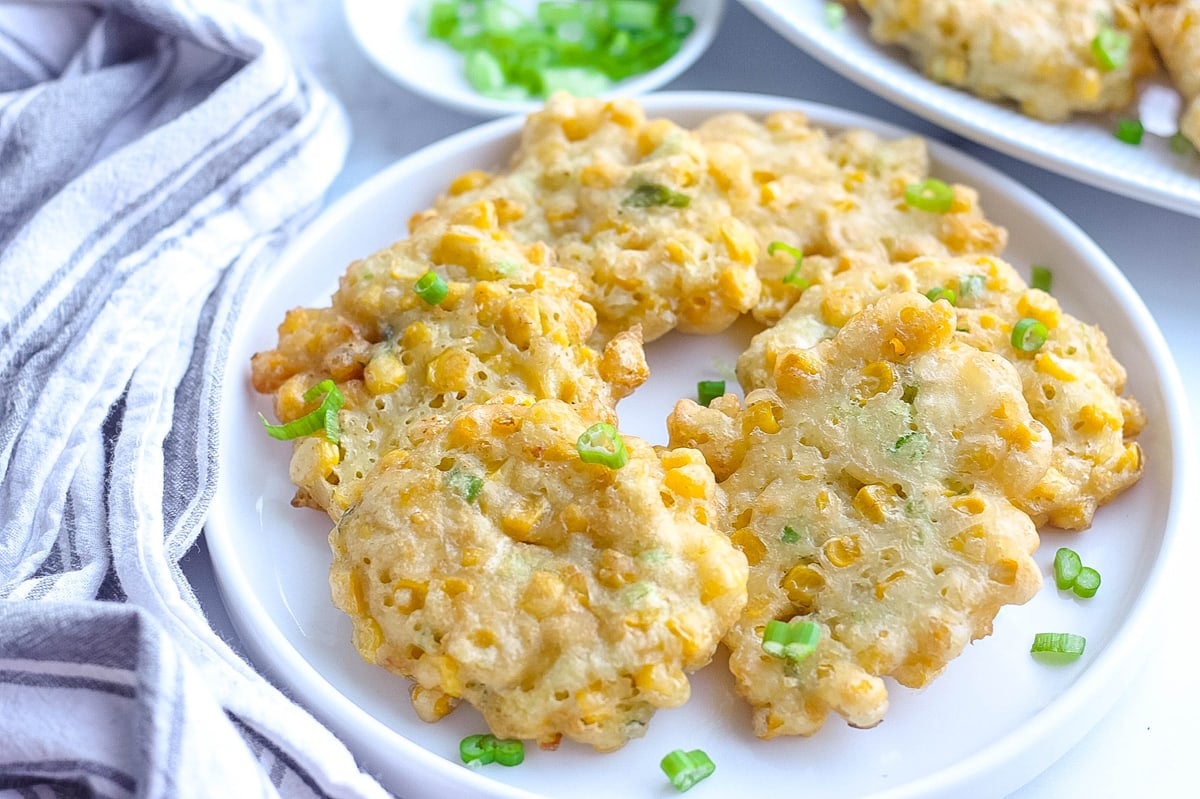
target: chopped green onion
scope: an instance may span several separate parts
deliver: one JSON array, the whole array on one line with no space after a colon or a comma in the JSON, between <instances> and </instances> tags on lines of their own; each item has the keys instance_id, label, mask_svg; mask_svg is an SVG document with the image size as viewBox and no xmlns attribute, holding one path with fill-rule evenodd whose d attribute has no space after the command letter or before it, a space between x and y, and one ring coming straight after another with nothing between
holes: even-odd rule
<instances>
[{"instance_id":1,"label":"chopped green onion","mask_svg":"<svg viewBox=\"0 0 1200 799\"><path fill-rule=\"evenodd\" d=\"M726 387L725 380L707 380L698 382L697 387L698 403L703 406L708 407L712 400L724 395Z\"/></svg>"},{"instance_id":2,"label":"chopped green onion","mask_svg":"<svg viewBox=\"0 0 1200 799\"><path fill-rule=\"evenodd\" d=\"M1055 555L1054 562L1055 580L1058 590L1067 590L1073 587L1082 569L1082 564L1079 555L1071 549L1063 547L1058 549Z\"/></svg>"},{"instance_id":3,"label":"chopped green onion","mask_svg":"<svg viewBox=\"0 0 1200 799\"><path fill-rule=\"evenodd\" d=\"M975 274L969 274L967 275L961 275L959 279L959 297L966 299L981 296L986 292L987 282L985 275Z\"/></svg>"},{"instance_id":4,"label":"chopped green onion","mask_svg":"<svg viewBox=\"0 0 1200 799\"><path fill-rule=\"evenodd\" d=\"M845 7L839 2L826 2L823 11L824 23L830 30L839 30L845 18L846 11Z\"/></svg>"},{"instance_id":5,"label":"chopped green onion","mask_svg":"<svg viewBox=\"0 0 1200 799\"><path fill-rule=\"evenodd\" d=\"M581 460L586 463L603 465L613 469L622 468L628 461L628 451L621 435L612 424L601 422L591 426L580 435L577 441L577 451Z\"/></svg>"},{"instance_id":6,"label":"chopped green onion","mask_svg":"<svg viewBox=\"0 0 1200 799\"><path fill-rule=\"evenodd\" d=\"M773 241L768 244L767 251L768 257L779 251L785 252L795 260L792 268L782 279L783 283L797 286L802 289L808 288L808 281L799 274L803 261L803 252L798 248L780 241Z\"/></svg>"},{"instance_id":7,"label":"chopped green onion","mask_svg":"<svg viewBox=\"0 0 1200 799\"><path fill-rule=\"evenodd\" d=\"M1101 578L1099 572L1090 567L1083 567L1076 578L1072 587L1075 594L1082 598L1090 598L1095 595L1101 583Z\"/></svg>"},{"instance_id":8,"label":"chopped green onion","mask_svg":"<svg viewBox=\"0 0 1200 799\"><path fill-rule=\"evenodd\" d=\"M773 618L767 624L763 632L762 649L770 655L796 662L803 660L815 652L820 638L820 626L815 622L795 619L788 623Z\"/></svg>"},{"instance_id":9,"label":"chopped green onion","mask_svg":"<svg viewBox=\"0 0 1200 799\"><path fill-rule=\"evenodd\" d=\"M910 431L900 436L888 449L893 454L899 453L903 450L913 460L923 457L929 450L929 440L927 435L919 431Z\"/></svg>"},{"instance_id":10,"label":"chopped green onion","mask_svg":"<svg viewBox=\"0 0 1200 799\"><path fill-rule=\"evenodd\" d=\"M1050 293L1053 281L1053 274L1051 269L1047 267L1034 264L1031 268L1031 279L1030 283L1031 287L1045 292Z\"/></svg>"},{"instance_id":11,"label":"chopped green onion","mask_svg":"<svg viewBox=\"0 0 1200 799\"><path fill-rule=\"evenodd\" d=\"M520 740L510 739L499 739L491 734L475 734L464 738L460 743L460 756L463 762L469 765L481 766L495 762L505 766L516 766L524 761L524 745Z\"/></svg>"},{"instance_id":12,"label":"chopped green onion","mask_svg":"<svg viewBox=\"0 0 1200 799\"><path fill-rule=\"evenodd\" d=\"M1040 656L1042 660L1063 662L1075 660L1084 652L1086 641L1084 637L1076 634L1068 633L1036 633L1030 652L1036 656Z\"/></svg>"},{"instance_id":13,"label":"chopped green onion","mask_svg":"<svg viewBox=\"0 0 1200 799\"><path fill-rule=\"evenodd\" d=\"M643 183L637 187L624 201L623 205L635 207L647 207L665 205L677 208L686 208L689 204L691 199L688 195L680 193L660 184L652 183Z\"/></svg>"},{"instance_id":14,"label":"chopped green onion","mask_svg":"<svg viewBox=\"0 0 1200 799\"><path fill-rule=\"evenodd\" d=\"M1187 137L1182 132L1176 131L1169 139L1169 147L1172 152L1179 155L1187 155L1195 152L1195 147Z\"/></svg>"},{"instance_id":15,"label":"chopped green onion","mask_svg":"<svg viewBox=\"0 0 1200 799\"><path fill-rule=\"evenodd\" d=\"M489 734L475 734L463 738L460 742L460 756L463 762L469 764L486 765L495 761L495 737Z\"/></svg>"},{"instance_id":16,"label":"chopped green onion","mask_svg":"<svg viewBox=\"0 0 1200 799\"><path fill-rule=\"evenodd\" d=\"M1010 340L1013 347L1024 352L1033 352L1039 349L1046 341L1048 337L1048 330L1042 322L1032 318L1023 318L1014 325Z\"/></svg>"},{"instance_id":17,"label":"chopped green onion","mask_svg":"<svg viewBox=\"0 0 1200 799\"><path fill-rule=\"evenodd\" d=\"M914 403L918 393L918 385L904 385L901 400L910 405Z\"/></svg>"},{"instance_id":18,"label":"chopped green onion","mask_svg":"<svg viewBox=\"0 0 1200 799\"><path fill-rule=\"evenodd\" d=\"M1091 52L1097 64L1105 71L1112 71L1123 67L1127 61L1131 46L1131 39L1128 33L1118 30L1106 25L1101 28L1091 42Z\"/></svg>"},{"instance_id":19,"label":"chopped green onion","mask_svg":"<svg viewBox=\"0 0 1200 799\"><path fill-rule=\"evenodd\" d=\"M466 502L470 503L476 500L483 486L484 482L481 477L456 467L447 472L445 479L445 483L452 491Z\"/></svg>"},{"instance_id":20,"label":"chopped green onion","mask_svg":"<svg viewBox=\"0 0 1200 799\"><path fill-rule=\"evenodd\" d=\"M1144 126L1140 120L1123 118L1118 120L1114 132L1115 137L1121 141L1134 146L1140 145L1144 134Z\"/></svg>"},{"instance_id":21,"label":"chopped green onion","mask_svg":"<svg viewBox=\"0 0 1200 799\"><path fill-rule=\"evenodd\" d=\"M790 526L784 526L781 536L782 542L791 544L799 542L800 538L800 534Z\"/></svg>"},{"instance_id":22,"label":"chopped green onion","mask_svg":"<svg viewBox=\"0 0 1200 799\"><path fill-rule=\"evenodd\" d=\"M934 213L945 213L952 209L954 201L954 191L952 187L942 181L935 178L929 178L922 181L908 185L905 191L905 200L906 204L919 210Z\"/></svg>"},{"instance_id":23,"label":"chopped green onion","mask_svg":"<svg viewBox=\"0 0 1200 799\"><path fill-rule=\"evenodd\" d=\"M952 289L941 287L936 287L926 292L927 298L934 302L940 299L944 299L951 305L955 305L957 300L956 292Z\"/></svg>"},{"instance_id":24,"label":"chopped green onion","mask_svg":"<svg viewBox=\"0 0 1200 799\"><path fill-rule=\"evenodd\" d=\"M308 389L302 397L307 402L312 402L321 397L320 405L314 410L299 418L281 425L270 424L260 413L259 416L269 436L279 440L290 440L323 430L327 439L332 443L338 443L340 439L340 429L338 423L338 412L345 402L345 397L332 380L326 379Z\"/></svg>"},{"instance_id":25,"label":"chopped green onion","mask_svg":"<svg viewBox=\"0 0 1200 799\"><path fill-rule=\"evenodd\" d=\"M581 95L605 91L615 82L655 69L676 54L695 27L694 18L677 13L678 0L591 0L584 2L545 0L534 5L534 13L528 15L504 0L437 0L431 6L426 30L429 36L462 53L468 81L483 95L501 99L541 98L560 88Z\"/></svg>"},{"instance_id":26,"label":"chopped green onion","mask_svg":"<svg viewBox=\"0 0 1200 799\"><path fill-rule=\"evenodd\" d=\"M416 281L413 288L415 293L430 305L438 305L443 302L448 294L448 285L445 279L433 271L429 271Z\"/></svg>"},{"instance_id":27,"label":"chopped green onion","mask_svg":"<svg viewBox=\"0 0 1200 799\"><path fill-rule=\"evenodd\" d=\"M687 752L681 749L676 749L662 759L660 766L674 787L681 792L687 791L699 782L711 775L715 769L715 765L709 756L703 751L698 749Z\"/></svg>"}]
</instances>

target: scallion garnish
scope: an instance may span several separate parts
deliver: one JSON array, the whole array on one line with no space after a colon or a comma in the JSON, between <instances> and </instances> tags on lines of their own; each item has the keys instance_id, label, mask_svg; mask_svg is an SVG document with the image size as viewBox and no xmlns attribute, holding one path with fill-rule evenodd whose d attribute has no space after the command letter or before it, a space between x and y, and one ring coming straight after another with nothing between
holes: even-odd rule
<instances>
[{"instance_id":1,"label":"scallion garnish","mask_svg":"<svg viewBox=\"0 0 1200 799\"><path fill-rule=\"evenodd\" d=\"M688 206L690 202L690 197L657 183L641 183L624 201L623 205L640 208L665 205L676 208L683 208Z\"/></svg>"},{"instance_id":2,"label":"scallion garnish","mask_svg":"<svg viewBox=\"0 0 1200 799\"><path fill-rule=\"evenodd\" d=\"M1131 46L1131 39L1128 33L1118 30L1106 25L1100 28L1090 45L1092 54L1099 67L1105 71L1112 71L1123 67L1127 61Z\"/></svg>"},{"instance_id":3,"label":"scallion garnish","mask_svg":"<svg viewBox=\"0 0 1200 799\"><path fill-rule=\"evenodd\" d=\"M476 734L465 737L460 743L460 756L463 762L469 765L481 766L495 762L505 766L516 766L524 761L524 746L520 740L510 739L499 739L491 734Z\"/></svg>"},{"instance_id":4,"label":"scallion garnish","mask_svg":"<svg viewBox=\"0 0 1200 799\"><path fill-rule=\"evenodd\" d=\"M580 435L577 441L577 451L581 460L586 463L603 465L613 469L622 468L628 461L628 451L621 435L613 425L605 422L599 422L591 426Z\"/></svg>"},{"instance_id":5,"label":"scallion garnish","mask_svg":"<svg viewBox=\"0 0 1200 799\"><path fill-rule=\"evenodd\" d=\"M448 285L445 279L433 271L428 271L417 280L413 288L415 293L430 305L438 305L443 302L448 294Z\"/></svg>"},{"instance_id":6,"label":"scallion garnish","mask_svg":"<svg viewBox=\"0 0 1200 799\"><path fill-rule=\"evenodd\" d=\"M1076 634L1068 633L1036 633L1030 652L1044 660L1065 662L1077 659L1084 652L1086 641L1084 637Z\"/></svg>"},{"instance_id":7,"label":"scallion garnish","mask_svg":"<svg viewBox=\"0 0 1200 799\"><path fill-rule=\"evenodd\" d=\"M681 792L686 791L713 773L715 769L715 764L705 752L699 749L688 751L678 749L671 752L662 759L660 766L674 787Z\"/></svg>"},{"instance_id":8,"label":"scallion garnish","mask_svg":"<svg viewBox=\"0 0 1200 799\"><path fill-rule=\"evenodd\" d=\"M954 191L952 187L944 182L935 178L929 178L922 181L908 185L905 191L905 201L907 205L916 209L932 213L946 213L953 207L954 199Z\"/></svg>"},{"instance_id":9,"label":"scallion garnish","mask_svg":"<svg viewBox=\"0 0 1200 799\"><path fill-rule=\"evenodd\" d=\"M957 296L953 289L942 287L936 287L926 292L926 295L929 300L935 302L940 299L944 299L952 306L956 304Z\"/></svg>"},{"instance_id":10,"label":"scallion garnish","mask_svg":"<svg viewBox=\"0 0 1200 799\"><path fill-rule=\"evenodd\" d=\"M820 626L813 621L794 619L790 622L785 622L772 618L767 624L763 632L762 649L770 655L796 662L805 659L815 651L820 638Z\"/></svg>"},{"instance_id":11,"label":"scallion garnish","mask_svg":"<svg viewBox=\"0 0 1200 799\"><path fill-rule=\"evenodd\" d=\"M1048 328L1041 322L1032 318L1023 318L1014 325L1010 340L1013 347L1024 352L1034 352L1044 345L1048 337Z\"/></svg>"},{"instance_id":12,"label":"scallion garnish","mask_svg":"<svg viewBox=\"0 0 1200 799\"><path fill-rule=\"evenodd\" d=\"M839 30L845 18L846 10L842 3L830 1L824 4L823 13L824 23L830 30Z\"/></svg>"},{"instance_id":13,"label":"scallion garnish","mask_svg":"<svg viewBox=\"0 0 1200 799\"><path fill-rule=\"evenodd\" d=\"M706 380L698 382L697 387L698 403L703 406L708 407L712 400L724 395L726 384L724 380Z\"/></svg>"},{"instance_id":14,"label":"scallion garnish","mask_svg":"<svg viewBox=\"0 0 1200 799\"><path fill-rule=\"evenodd\" d=\"M1187 137L1181 131L1177 131L1169 137L1169 147L1172 152L1179 155L1187 155L1195 152L1195 147Z\"/></svg>"},{"instance_id":15,"label":"scallion garnish","mask_svg":"<svg viewBox=\"0 0 1200 799\"><path fill-rule=\"evenodd\" d=\"M773 241L768 244L767 251L769 257L779 251L786 253L794 259L793 267L782 279L783 283L796 286L803 290L808 287L808 281L799 274L803 263L803 251L798 248L780 241Z\"/></svg>"},{"instance_id":16,"label":"scallion garnish","mask_svg":"<svg viewBox=\"0 0 1200 799\"><path fill-rule=\"evenodd\" d=\"M1114 134L1117 139L1125 143L1136 146L1141 144L1144 133L1144 127L1141 121L1137 119L1122 118L1117 121Z\"/></svg>"},{"instance_id":17,"label":"scallion garnish","mask_svg":"<svg viewBox=\"0 0 1200 799\"><path fill-rule=\"evenodd\" d=\"M782 542L791 544L799 542L800 538L800 534L790 526L784 526L781 536Z\"/></svg>"},{"instance_id":18,"label":"scallion garnish","mask_svg":"<svg viewBox=\"0 0 1200 799\"><path fill-rule=\"evenodd\" d=\"M466 502L470 503L476 500L483 486L484 482L481 477L454 466L446 475L444 479L447 487Z\"/></svg>"},{"instance_id":19,"label":"scallion garnish","mask_svg":"<svg viewBox=\"0 0 1200 799\"><path fill-rule=\"evenodd\" d=\"M1081 571L1082 567L1080 556L1073 550L1064 547L1057 549L1054 560L1055 581L1058 590L1068 590L1073 587Z\"/></svg>"},{"instance_id":20,"label":"scallion garnish","mask_svg":"<svg viewBox=\"0 0 1200 799\"><path fill-rule=\"evenodd\" d=\"M1050 268L1034 264L1031 268L1031 279L1030 283L1031 287L1045 292L1050 293L1053 281L1053 274Z\"/></svg>"},{"instance_id":21,"label":"scallion garnish","mask_svg":"<svg viewBox=\"0 0 1200 799\"><path fill-rule=\"evenodd\" d=\"M966 299L980 296L985 293L987 286L987 281L985 275L975 274L966 274L959 277L959 297Z\"/></svg>"},{"instance_id":22,"label":"scallion garnish","mask_svg":"<svg viewBox=\"0 0 1200 799\"><path fill-rule=\"evenodd\" d=\"M1072 588L1075 594L1082 598L1092 598L1096 593L1101 583L1101 578L1099 573L1094 569L1086 566L1081 569L1074 582Z\"/></svg>"},{"instance_id":23,"label":"scallion garnish","mask_svg":"<svg viewBox=\"0 0 1200 799\"><path fill-rule=\"evenodd\" d=\"M338 424L338 412L345 402L344 396L331 379L325 379L308 389L302 397L308 403L321 398L319 406L309 413L295 420L279 425L269 423L266 418L259 414L261 420L268 434L273 438L280 440L290 440L323 430L327 439L334 444L340 440L340 428Z\"/></svg>"},{"instance_id":24,"label":"scallion garnish","mask_svg":"<svg viewBox=\"0 0 1200 799\"><path fill-rule=\"evenodd\" d=\"M672 57L696 26L693 17L677 13L678 0L592 0L588 2L542 1L530 17L503 0L435 0L430 9L427 33L465 55L467 79L482 95L504 99L546 97L556 89L565 89L577 95L600 93L617 81L652 70Z\"/></svg>"}]
</instances>

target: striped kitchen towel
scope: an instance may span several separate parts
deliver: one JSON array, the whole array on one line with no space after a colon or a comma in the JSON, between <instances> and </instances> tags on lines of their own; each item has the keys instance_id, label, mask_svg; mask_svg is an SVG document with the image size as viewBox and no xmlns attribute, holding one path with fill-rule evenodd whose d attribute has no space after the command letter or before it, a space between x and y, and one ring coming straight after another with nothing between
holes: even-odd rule
<instances>
[{"instance_id":1,"label":"striped kitchen towel","mask_svg":"<svg viewBox=\"0 0 1200 799\"><path fill-rule=\"evenodd\" d=\"M349 134L340 110L290 63L285 50L255 16L230 0L57 0L0 4L0 599L0 797L386 796L335 737L243 662L210 630L178 566L200 532L215 483L215 400L232 324L250 281L315 209L344 159Z\"/></svg>"}]
</instances>

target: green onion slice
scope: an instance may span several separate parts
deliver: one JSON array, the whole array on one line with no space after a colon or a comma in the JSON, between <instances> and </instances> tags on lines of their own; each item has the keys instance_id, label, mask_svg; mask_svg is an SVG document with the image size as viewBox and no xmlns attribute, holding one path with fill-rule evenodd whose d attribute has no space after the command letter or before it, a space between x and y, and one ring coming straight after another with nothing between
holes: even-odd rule
<instances>
[{"instance_id":1,"label":"green onion slice","mask_svg":"<svg viewBox=\"0 0 1200 799\"><path fill-rule=\"evenodd\" d=\"M799 274L803 261L803 251L798 248L780 241L773 241L768 244L767 251L769 257L777 252L781 251L791 256L795 260L792 268L782 279L783 283L796 286L802 289L809 287L808 281Z\"/></svg>"},{"instance_id":2,"label":"green onion slice","mask_svg":"<svg viewBox=\"0 0 1200 799\"><path fill-rule=\"evenodd\" d=\"M481 766L495 762L505 766L516 766L524 761L524 746L522 741L513 739L499 739L491 734L476 734L465 737L459 744L460 756L463 762L470 765Z\"/></svg>"},{"instance_id":3,"label":"green onion slice","mask_svg":"<svg viewBox=\"0 0 1200 799\"><path fill-rule=\"evenodd\" d=\"M1144 126L1140 120L1124 118L1118 120L1115 127L1114 134L1117 139L1125 143L1136 146L1141 144L1144 133Z\"/></svg>"},{"instance_id":4,"label":"green onion slice","mask_svg":"<svg viewBox=\"0 0 1200 799\"><path fill-rule=\"evenodd\" d=\"M826 27L832 30L836 30L840 29L846 14L846 9L841 3L829 1L824 4L823 13L824 23Z\"/></svg>"},{"instance_id":5,"label":"green onion slice","mask_svg":"<svg viewBox=\"0 0 1200 799\"><path fill-rule=\"evenodd\" d=\"M698 404L708 407L712 400L724 395L726 387L725 380L707 380L698 382L697 386Z\"/></svg>"},{"instance_id":6,"label":"green onion slice","mask_svg":"<svg viewBox=\"0 0 1200 799\"><path fill-rule=\"evenodd\" d=\"M1091 52L1098 66L1105 71L1111 71L1122 68L1127 62L1131 46L1131 39L1128 33L1118 30L1106 25L1101 28L1091 42Z\"/></svg>"},{"instance_id":7,"label":"green onion slice","mask_svg":"<svg viewBox=\"0 0 1200 799\"><path fill-rule=\"evenodd\" d=\"M577 441L577 449L580 459L586 463L603 465L613 469L622 468L628 461L628 451L621 435L613 425L605 422L599 422L591 426L580 435Z\"/></svg>"},{"instance_id":8,"label":"green onion slice","mask_svg":"<svg viewBox=\"0 0 1200 799\"><path fill-rule=\"evenodd\" d=\"M299 418L281 425L270 424L260 412L259 416L268 434L273 438L280 440L291 440L323 430L327 439L332 443L338 443L340 439L340 428L338 424L338 412L345 402L344 396L332 379L325 379L307 390L302 398L307 402L312 402L321 397L320 405L314 410Z\"/></svg>"},{"instance_id":9,"label":"green onion slice","mask_svg":"<svg viewBox=\"0 0 1200 799\"><path fill-rule=\"evenodd\" d=\"M1072 589L1077 596L1084 598L1091 598L1096 594L1101 582L1100 574L1094 569L1090 567L1083 567L1080 571L1073 584Z\"/></svg>"},{"instance_id":10,"label":"green onion slice","mask_svg":"<svg viewBox=\"0 0 1200 799\"><path fill-rule=\"evenodd\" d=\"M984 275L976 274L966 274L959 277L959 296L964 299L981 296L986 292L987 286L987 280Z\"/></svg>"},{"instance_id":11,"label":"green onion slice","mask_svg":"<svg viewBox=\"0 0 1200 799\"><path fill-rule=\"evenodd\" d=\"M940 299L945 299L951 306L956 305L957 295L953 289L942 287L936 287L926 292L927 298L934 302Z\"/></svg>"},{"instance_id":12,"label":"green onion slice","mask_svg":"<svg viewBox=\"0 0 1200 799\"><path fill-rule=\"evenodd\" d=\"M634 190L624 201L624 205L634 207L668 206L678 208L687 207L690 203L690 197L657 183L644 183L637 186Z\"/></svg>"},{"instance_id":13,"label":"green onion slice","mask_svg":"<svg viewBox=\"0 0 1200 799\"><path fill-rule=\"evenodd\" d=\"M1067 590L1072 588L1080 574L1082 567L1080 556L1074 550L1065 547L1057 549L1054 560L1055 581L1058 590Z\"/></svg>"},{"instance_id":14,"label":"green onion slice","mask_svg":"<svg viewBox=\"0 0 1200 799\"><path fill-rule=\"evenodd\" d=\"M815 652L820 638L820 626L812 621L794 619L790 622L784 622L777 619L771 619L764 629L762 644L763 650L773 656L796 662L803 660Z\"/></svg>"},{"instance_id":15,"label":"green onion slice","mask_svg":"<svg viewBox=\"0 0 1200 799\"><path fill-rule=\"evenodd\" d=\"M942 181L935 178L930 178L911 184L905 189L905 201L907 205L919 210L934 213L946 213L952 208L954 200L954 191L952 187Z\"/></svg>"},{"instance_id":16,"label":"green onion slice","mask_svg":"<svg viewBox=\"0 0 1200 799\"><path fill-rule=\"evenodd\" d=\"M799 542L800 538L800 534L790 526L784 526L781 536L782 542L791 544Z\"/></svg>"},{"instance_id":17,"label":"green onion slice","mask_svg":"<svg viewBox=\"0 0 1200 799\"><path fill-rule=\"evenodd\" d=\"M454 466L446 475L444 479L447 487L466 502L470 503L476 500L483 487L484 482L481 477Z\"/></svg>"},{"instance_id":18,"label":"green onion slice","mask_svg":"<svg viewBox=\"0 0 1200 799\"><path fill-rule=\"evenodd\" d=\"M1031 279L1030 284L1032 288L1038 289L1047 293L1051 292L1053 281L1053 274L1051 269L1047 267L1034 264L1031 268Z\"/></svg>"},{"instance_id":19,"label":"green onion slice","mask_svg":"<svg viewBox=\"0 0 1200 799\"><path fill-rule=\"evenodd\" d=\"M1042 322L1031 318L1023 318L1014 325L1011 336L1011 343L1015 348L1024 352L1034 352L1044 345L1048 337L1048 330Z\"/></svg>"},{"instance_id":20,"label":"green onion slice","mask_svg":"<svg viewBox=\"0 0 1200 799\"><path fill-rule=\"evenodd\" d=\"M662 759L660 766L674 787L681 792L686 791L713 773L715 769L715 765L709 756L702 750L685 751L677 748Z\"/></svg>"},{"instance_id":21,"label":"green onion slice","mask_svg":"<svg viewBox=\"0 0 1200 799\"><path fill-rule=\"evenodd\" d=\"M1169 137L1169 147L1172 152L1179 155L1187 155L1195 152L1195 148L1189 139L1181 132L1177 131Z\"/></svg>"},{"instance_id":22,"label":"green onion slice","mask_svg":"<svg viewBox=\"0 0 1200 799\"><path fill-rule=\"evenodd\" d=\"M448 285L445 279L433 271L428 271L417 280L413 288L414 292L430 305L439 305L446 297L448 293Z\"/></svg>"},{"instance_id":23,"label":"green onion slice","mask_svg":"<svg viewBox=\"0 0 1200 799\"><path fill-rule=\"evenodd\" d=\"M1068 633L1054 633L1044 632L1036 634L1030 651L1048 661L1069 661L1077 659L1084 652L1086 641L1084 637L1076 634Z\"/></svg>"}]
</instances>

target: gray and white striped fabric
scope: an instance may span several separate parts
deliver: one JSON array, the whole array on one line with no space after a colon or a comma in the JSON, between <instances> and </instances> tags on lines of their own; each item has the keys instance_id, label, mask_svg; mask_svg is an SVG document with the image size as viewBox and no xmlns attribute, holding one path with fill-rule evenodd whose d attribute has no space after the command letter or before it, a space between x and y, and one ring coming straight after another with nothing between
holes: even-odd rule
<instances>
[{"instance_id":1,"label":"gray and white striped fabric","mask_svg":"<svg viewBox=\"0 0 1200 799\"><path fill-rule=\"evenodd\" d=\"M241 661L209 628L178 565L198 536L215 485L215 396L231 326L250 281L312 212L342 164L349 137L339 108L290 64L283 49L252 13L226 0L60 0L0 5L0 598L0 797L386 796L330 733Z\"/></svg>"}]
</instances>

